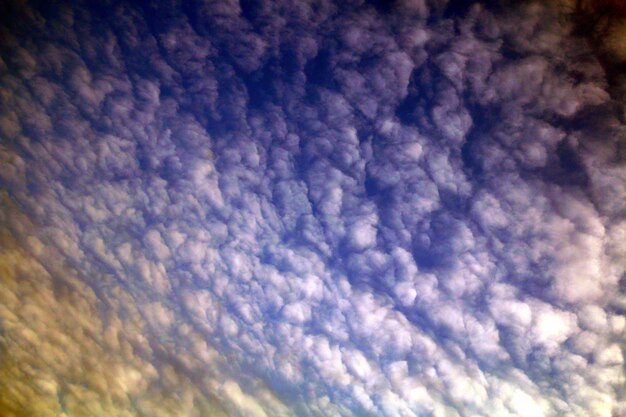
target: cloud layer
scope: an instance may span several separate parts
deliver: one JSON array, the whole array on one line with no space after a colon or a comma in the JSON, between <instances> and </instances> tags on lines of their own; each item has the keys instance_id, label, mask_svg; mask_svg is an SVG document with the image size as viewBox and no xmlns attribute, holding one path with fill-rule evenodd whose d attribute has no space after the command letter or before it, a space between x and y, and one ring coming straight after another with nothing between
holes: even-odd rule
<instances>
[{"instance_id":1,"label":"cloud layer","mask_svg":"<svg viewBox=\"0 0 626 417\"><path fill-rule=\"evenodd\" d=\"M202 2L108 3L49 6L12 1L5 9L0 50L0 185L3 190L0 214L0 409L3 415L126 416L581 416L614 417L626 413L624 365L625 338L626 172L624 153L623 81L617 73L626 60L618 39L625 24L609 1L602 7L580 2L462 4L419 0L393 2Z\"/></svg>"}]
</instances>

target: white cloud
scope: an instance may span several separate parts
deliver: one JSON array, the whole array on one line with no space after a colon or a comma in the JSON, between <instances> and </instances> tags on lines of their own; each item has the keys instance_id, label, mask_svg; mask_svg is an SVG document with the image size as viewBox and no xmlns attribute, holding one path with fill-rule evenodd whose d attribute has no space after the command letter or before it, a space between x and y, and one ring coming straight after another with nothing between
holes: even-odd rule
<instances>
[{"instance_id":1,"label":"white cloud","mask_svg":"<svg viewBox=\"0 0 626 417\"><path fill-rule=\"evenodd\" d=\"M572 21L562 5L531 3L498 8L478 4L451 14L445 3L412 1L379 8L370 4L224 2L219 4L157 5L149 10L122 3L94 21L95 9L79 5L45 13L32 5L17 6L15 22L3 29L0 132L8 139L0 145L0 184L15 207L3 200L0 266L7 265L0 298L3 345L14 360L2 363L12 387L0 382L0 405L21 414L112 415L327 415L347 417L368 413L387 416L539 415L608 416L623 411L624 298L620 292L624 257L626 174L619 148L624 124L608 110L615 93L587 43L572 35Z\"/></svg>"}]
</instances>

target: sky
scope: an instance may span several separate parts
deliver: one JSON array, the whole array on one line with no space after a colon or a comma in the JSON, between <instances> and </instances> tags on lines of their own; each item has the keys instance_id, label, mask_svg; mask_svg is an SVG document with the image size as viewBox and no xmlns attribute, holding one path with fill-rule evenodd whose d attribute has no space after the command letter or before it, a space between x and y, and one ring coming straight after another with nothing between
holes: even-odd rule
<instances>
[{"instance_id":1,"label":"sky","mask_svg":"<svg viewBox=\"0 0 626 417\"><path fill-rule=\"evenodd\" d=\"M0 5L0 416L14 417L623 417L626 411L626 8L620 0L497 1L422 0L374 1L193 0L76 2L9 0Z\"/></svg>"}]
</instances>

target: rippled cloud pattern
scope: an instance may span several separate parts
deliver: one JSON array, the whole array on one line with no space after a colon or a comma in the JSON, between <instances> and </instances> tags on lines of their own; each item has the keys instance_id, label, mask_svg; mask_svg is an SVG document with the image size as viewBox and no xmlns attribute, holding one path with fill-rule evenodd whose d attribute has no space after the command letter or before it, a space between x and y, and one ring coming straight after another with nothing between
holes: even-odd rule
<instances>
[{"instance_id":1,"label":"rippled cloud pattern","mask_svg":"<svg viewBox=\"0 0 626 417\"><path fill-rule=\"evenodd\" d=\"M626 105L626 8L618 1L561 0L546 2L411 0L393 2L228 0L49 2L10 0L1 7L0 34L0 416L34 416L425 417L618 417L626 415Z\"/></svg>"}]
</instances>

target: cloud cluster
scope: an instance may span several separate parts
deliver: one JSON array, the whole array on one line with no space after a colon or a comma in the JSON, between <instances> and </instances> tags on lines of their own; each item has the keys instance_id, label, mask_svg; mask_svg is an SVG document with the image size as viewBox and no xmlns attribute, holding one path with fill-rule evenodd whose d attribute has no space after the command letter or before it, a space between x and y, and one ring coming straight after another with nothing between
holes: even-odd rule
<instances>
[{"instance_id":1,"label":"cloud cluster","mask_svg":"<svg viewBox=\"0 0 626 417\"><path fill-rule=\"evenodd\" d=\"M0 215L0 374L0 411L9 416L33 415L424 416L616 416L626 412L624 371L626 215L625 128L616 99L620 94L605 58L579 33L581 6L571 7L570 2L472 5L436 1L362 2L171 1L136 5L119 2L52 7L14 2L1 26L0 65L0 185L4 190ZM611 62L621 59L615 44Z\"/></svg>"}]
</instances>

